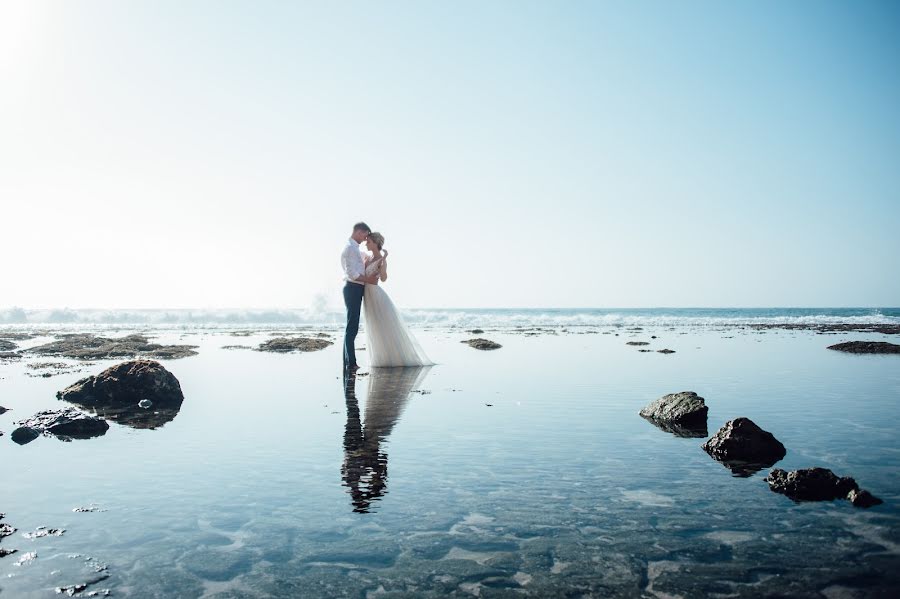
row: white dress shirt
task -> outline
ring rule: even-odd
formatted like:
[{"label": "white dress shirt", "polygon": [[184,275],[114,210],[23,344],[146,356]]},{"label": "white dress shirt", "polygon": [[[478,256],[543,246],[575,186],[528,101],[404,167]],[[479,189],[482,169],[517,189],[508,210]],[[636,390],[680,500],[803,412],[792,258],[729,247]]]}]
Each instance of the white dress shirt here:
[{"label": "white dress shirt", "polygon": [[341,255],[341,263],[344,274],[344,280],[358,284],[364,285],[364,283],[355,279],[365,275],[365,267],[359,243],[350,238],[347,243]]}]

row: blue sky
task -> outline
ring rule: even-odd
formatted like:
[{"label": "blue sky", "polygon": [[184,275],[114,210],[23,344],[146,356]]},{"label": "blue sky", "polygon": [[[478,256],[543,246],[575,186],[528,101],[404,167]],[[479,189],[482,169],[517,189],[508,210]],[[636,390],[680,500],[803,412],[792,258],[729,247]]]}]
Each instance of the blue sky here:
[{"label": "blue sky", "polygon": [[861,306],[899,304],[900,196],[900,4],[889,2],[565,2],[407,2],[373,3],[25,1],[0,3],[0,184],[6,256],[0,304],[33,307],[303,307],[320,297],[339,305],[338,253],[352,223],[361,218],[385,234],[392,259],[388,292],[403,307]]}]

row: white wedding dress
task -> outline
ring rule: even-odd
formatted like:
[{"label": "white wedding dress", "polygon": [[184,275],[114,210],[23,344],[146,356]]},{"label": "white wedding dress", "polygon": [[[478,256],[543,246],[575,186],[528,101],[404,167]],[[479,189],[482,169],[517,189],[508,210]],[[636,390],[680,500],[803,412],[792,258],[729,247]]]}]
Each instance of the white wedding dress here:
[{"label": "white wedding dress", "polygon": [[[407,328],[393,302],[381,286],[366,284],[364,292],[364,310],[365,328],[368,341],[368,354],[371,367],[404,367],[433,365],[414,337]],[[368,263],[365,271],[367,276],[378,274],[382,261],[376,263]]]}]

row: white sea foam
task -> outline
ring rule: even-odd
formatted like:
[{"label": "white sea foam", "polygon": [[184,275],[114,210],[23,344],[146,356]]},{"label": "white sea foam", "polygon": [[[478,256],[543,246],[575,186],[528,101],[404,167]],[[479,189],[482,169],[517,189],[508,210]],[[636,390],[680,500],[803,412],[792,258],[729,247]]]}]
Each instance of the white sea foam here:
[{"label": "white sea foam", "polygon": [[[567,327],[703,327],[757,325],[896,324],[900,324],[900,308],[840,308],[836,309],[790,308],[762,309],[661,309],[411,309],[402,311],[408,324],[418,327],[461,328]],[[227,327],[265,325],[280,326],[341,326],[345,319],[343,312],[318,306],[312,308],[259,310],[235,309],[112,310],[68,309],[29,310],[20,308],[0,309],[0,325],[49,325],[78,327],[88,325],[146,325],[185,328]]]}]

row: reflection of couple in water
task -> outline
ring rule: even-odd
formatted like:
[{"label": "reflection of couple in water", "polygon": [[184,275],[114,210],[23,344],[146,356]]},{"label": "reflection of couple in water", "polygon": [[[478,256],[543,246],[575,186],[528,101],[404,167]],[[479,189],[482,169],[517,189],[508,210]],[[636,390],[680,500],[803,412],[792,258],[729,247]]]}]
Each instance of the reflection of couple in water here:
[{"label": "reflection of couple in water", "polygon": [[399,367],[394,368],[373,368],[368,377],[368,388],[365,406],[365,418],[361,420],[359,404],[356,395],[356,379],[352,375],[344,377],[344,391],[347,409],[347,419],[344,438],[344,461],[342,467],[343,482],[349,489],[354,512],[369,513],[371,503],[378,500],[386,491],[387,465],[387,456],[381,445],[388,437],[403,411],[411,393],[424,379],[430,367]]}]

